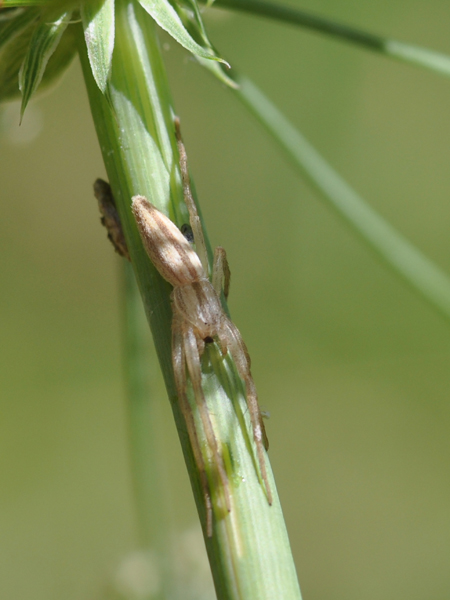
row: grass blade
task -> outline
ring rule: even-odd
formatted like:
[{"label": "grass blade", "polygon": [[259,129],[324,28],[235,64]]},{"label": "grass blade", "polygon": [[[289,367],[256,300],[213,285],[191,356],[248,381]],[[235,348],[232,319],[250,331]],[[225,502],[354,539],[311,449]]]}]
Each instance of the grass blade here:
[{"label": "grass blade", "polygon": [[90,2],[85,2],[81,7],[81,16],[89,58],[94,78],[101,91],[105,93],[106,86],[110,70],[113,50],[114,48],[114,0],[90,0]]},{"label": "grass blade", "polygon": [[211,47],[204,47],[197,43],[187,30],[174,6],[167,0],[139,0],[142,7],[152,16],[159,26],[165,30],[179,43],[193,54],[204,59],[215,60],[226,64],[226,61],[216,55]]},{"label": "grass blade", "polygon": [[450,56],[420,46],[409,44],[372,33],[344,24],[289,6],[264,0],[215,0],[214,5],[223,8],[238,10],[280,21],[290,25],[296,25],[331,36],[335,38],[410,64],[428,69],[445,76],[450,76]]},{"label": "grass blade", "polygon": [[75,56],[77,52],[76,36],[75,36],[73,27],[69,26],[64,32],[56,49],[49,60],[37,92],[38,93],[43,90],[56,83],[57,79],[65,72]]},{"label": "grass blade", "polygon": [[0,31],[0,37],[3,32],[4,42],[1,49],[0,56],[0,102],[8,101],[20,96],[19,83],[19,72],[29,48],[31,37],[33,33],[34,27],[33,21],[29,21],[27,26],[14,28],[11,23],[3,22]]},{"label": "grass blade", "polygon": [[38,87],[44,74],[48,61],[55,50],[62,36],[70,21],[71,12],[64,12],[51,22],[42,19],[32,35],[30,45],[19,73],[19,88],[22,93],[22,102],[20,115],[22,120],[25,109],[31,97]]}]

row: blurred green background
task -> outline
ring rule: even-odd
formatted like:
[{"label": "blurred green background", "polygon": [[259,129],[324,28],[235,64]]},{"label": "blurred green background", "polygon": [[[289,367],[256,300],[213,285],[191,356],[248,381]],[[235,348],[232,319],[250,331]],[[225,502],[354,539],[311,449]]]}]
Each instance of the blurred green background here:
[{"label": "blurred green background", "polygon": [[[212,244],[226,247],[232,269],[231,312],[249,347],[261,405],[272,415],[267,425],[273,464],[305,600],[442,600],[450,598],[450,401],[450,326],[372,256],[285,162],[283,156],[234,97],[163,34],[164,55],[196,185]],[[114,254],[101,227],[91,185],[96,177],[105,175],[77,60],[56,89],[30,104],[20,129],[17,103],[0,109],[1,250],[0,493],[0,598],[11,600],[102,600],[117,597],[125,557],[137,549],[137,529],[129,468],[125,395],[121,363],[120,260]],[[368,201],[450,274],[450,116],[450,81],[313,34],[257,18],[212,9],[206,19],[212,41],[233,66],[252,78]],[[449,53],[450,5],[445,0],[305,1],[297,5],[360,27]],[[167,455],[166,486],[171,492],[171,534],[180,541],[178,568],[194,580],[192,593],[187,582],[180,598],[212,598],[208,581],[200,583],[190,559],[201,571],[203,556],[195,510],[168,402],[163,403],[162,451]]]}]

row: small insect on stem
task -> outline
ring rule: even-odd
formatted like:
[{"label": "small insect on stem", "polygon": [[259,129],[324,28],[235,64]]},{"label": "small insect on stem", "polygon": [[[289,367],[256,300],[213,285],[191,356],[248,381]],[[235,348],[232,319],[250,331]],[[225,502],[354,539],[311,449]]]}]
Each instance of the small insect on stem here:
[{"label": "small insect on stem", "polygon": [[110,185],[105,181],[101,179],[97,179],[94,184],[94,194],[97,199],[99,208],[101,215],[101,223],[107,230],[109,239],[113,245],[117,253],[129,260],[130,258],[127,246],[114,199]]},{"label": "small insect on stem", "polygon": [[187,396],[187,372],[190,378],[195,399],[204,432],[223,490],[227,510],[231,511],[230,487],[224,463],[214,431],[201,383],[201,357],[208,341],[213,340],[219,343],[223,355],[229,352],[245,385],[247,403],[253,431],[261,477],[265,487],[268,503],[272,505],[272,495],[268,480],[265,459],[268,443],[250,367],[251,361],[245,344],[237,328],[223,310],[220,298],[223,286],[224,296],[228,295],[230,276],[225,250],[219,247],[215,249],[211,280],[208,276],[209,270],[206,247],[200,219],[192,196],[185,149],[180,135],[179,120],[175,118],[175,124],[184,196],[190,217],[190,224],[197,252],[172,221],[162,213],[143,196],[133,196],[132,208],[144,246],[152,262],[163,278],[173,286],[171,297],[173,313],[172,332],[172,361],[177,392],[181,411],[184,417],[195,461],[200,474],[202,491],[206,508],[207,521],[206,528],[208,537],[212,535],[212,504],[210,487],[193,415]]}]

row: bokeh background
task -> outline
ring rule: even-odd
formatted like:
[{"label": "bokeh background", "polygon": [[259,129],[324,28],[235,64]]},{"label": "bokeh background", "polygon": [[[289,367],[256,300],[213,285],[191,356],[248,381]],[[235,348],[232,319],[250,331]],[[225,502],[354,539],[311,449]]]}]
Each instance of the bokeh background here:
[{"label": "bokeh background", "polygon": [[[216,82],[166,36],[161,36],[176,109],[180,114],[191,167],[211,240],[227,249],[232,270],[231,312],[249,347],[262,407],[269,411],[270,452],[305,600],[442,600],[450,598],[450,370],[450,325],[381,265],[296,173],[231,93]],[[0,109],[1,278],[0,411],[0,598],[11,600],[101,600],[120,597],[121,578],[138,546],[128,452],[125,395],[121,363],[121,312],[120,265],[102,231],[92,190],[94,178],[105,175],[77,60],[56,89],[31,103],[20,128],[17,103]],[[212,9],[206,19],[213,42],[234,67],[251,77],[369,202],[450,274],[450,81],[311,33],[254,17]],[[377,32],[449,53],[450,6],[445,0],[371,0],[303,0],[298,6]],[[177,568],[196,583],[186,584],[180,598],[212,598],[209,582],[196,576],[204,558],[194,505],[168,403],[163,402],[163,450],[167,459],[166,484],[171,491],[171,532],[181,542]]]}]

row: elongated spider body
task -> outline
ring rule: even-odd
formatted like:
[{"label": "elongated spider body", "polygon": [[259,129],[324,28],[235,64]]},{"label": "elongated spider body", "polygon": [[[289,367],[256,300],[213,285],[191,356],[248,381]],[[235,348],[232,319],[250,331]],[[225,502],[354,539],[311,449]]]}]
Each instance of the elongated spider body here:
[{"label": "elongated spider body", "polygon": [[160,273],[173,287],[171,296],[173,313],[172,332],[172,360],[175,380],[181,411],[185,419],[194,457],[200,473],[207,518],[207,534],[212,536],[212,509],[210,487],[192,413],[187,396],[187,369],[209,449],[223,487],[227,511],[232,510],[228,478],[216,438],[203,392],[201,378],[201,357],[208,341],[218,341],[223,355],[229,352],[245,385],[247,402],[256,446],[259,466],[269,505],[272,501],[265,463],[265,453],[268,443],[258,403],[256,391],[250,368],[251,362],[246,346],[237,328],[224,312],[220,298],[223,286],[224,296],[228,295],[230,273],[224,249],[219,247],[215,249],[211,281],[208,277],[207,254],[202,230],[196,207],[191,195],[186,156],[179,132],[179,126],[176,120],[179,153],[185,200],[190,214],[190,222],[198,254],[174,223],[143,196],[133,196],[132,208],[143,243],[152,262]]}]

